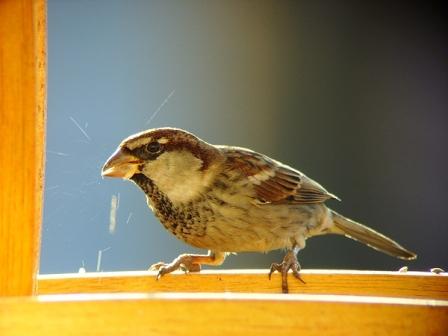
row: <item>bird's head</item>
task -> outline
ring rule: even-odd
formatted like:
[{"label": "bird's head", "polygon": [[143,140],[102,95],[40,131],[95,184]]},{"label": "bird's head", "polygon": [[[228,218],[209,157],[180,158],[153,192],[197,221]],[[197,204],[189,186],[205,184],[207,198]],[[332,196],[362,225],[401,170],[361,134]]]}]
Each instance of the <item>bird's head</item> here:
[{"label": "bird's head", "polygon": [[215,167],[222,162],[221,154],[218,148],[209,144],[184,130],[172,128],[157,128],[138,133],[123,140],[116,150],[105,163],[102,169],[102,176],[130,179],[136,174],[143,174],[148,178],[165,194],[173,201],[185,202],[194,197],[208,186],[214,175]]}]

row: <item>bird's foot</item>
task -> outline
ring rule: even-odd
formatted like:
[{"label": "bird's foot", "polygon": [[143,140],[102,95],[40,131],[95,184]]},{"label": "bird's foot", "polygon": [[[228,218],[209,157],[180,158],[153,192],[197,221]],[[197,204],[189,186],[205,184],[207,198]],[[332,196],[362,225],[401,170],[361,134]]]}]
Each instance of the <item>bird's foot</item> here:
[{"label": "bird's foot", "polygon": [[286,254],[282,262],[280,263],[273,263],[270,268],[269,279],[270,279],[273,272],[277,271],[281,273],[282,279],[282,293],[288,293],[288,284],[287,279],[288,271],[291,270],[295,278],[296,278],[305,284],[304,280],[300,276],[299,272],[301,268],[294,251],[290,250]]},{"label": "bird's foot", "polygon": [[152,265],[149,269],[151,271],[158,271],[157,280],[161,278],[164,275],[172,272],[176,270],[181,269],[186,273],[193,272],[199,272],[201,269],[201,264],[195,262],[196,256],[187,254],[182,254],[175,259],[170,263],[159,262]]}]

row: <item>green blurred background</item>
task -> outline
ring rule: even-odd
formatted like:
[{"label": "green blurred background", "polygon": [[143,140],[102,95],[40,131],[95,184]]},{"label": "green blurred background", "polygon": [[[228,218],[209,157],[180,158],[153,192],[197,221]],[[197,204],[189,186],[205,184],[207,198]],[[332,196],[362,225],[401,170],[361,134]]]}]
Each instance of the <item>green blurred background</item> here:
[{"label": "green blurred background", "polygon": [[[211,143],[245,146],[269,155],[302,171],[342,198],[343,202],[329,201],[329,206],[392,237],[420,255],[415,263],[396,260],[343,237],[327,236],[310,239],[298,256],[304,268],[371,269],[395,270],[406,264],[413,270],[427,270],[431,267],[448,267],[447,191],[448,97],[448,47],[442,8],[430,2],[330,1],[78,1],[48,0],[48,112],[47,167],[41,263],[41,273],[76,272],[83,265],[89,272],[97,269],[98,251],[103,250],[100,269],[105,271],[146,269],[149,265],[160,260],[169,261],[181,253],[196,250],[177,240],[161,226],[147,207],[143,193],[130,182],[100,179],[100,167],[124,137],[146,128],[173,126],[186,129]],[[282,258],[282,250],[267,254],[243,253],[228,258],[222,268],[265,268]],[[113,235],[109,231],[111,197],[119,194],[117,225]],[[164,104],[149,125],[148,119]]]}]

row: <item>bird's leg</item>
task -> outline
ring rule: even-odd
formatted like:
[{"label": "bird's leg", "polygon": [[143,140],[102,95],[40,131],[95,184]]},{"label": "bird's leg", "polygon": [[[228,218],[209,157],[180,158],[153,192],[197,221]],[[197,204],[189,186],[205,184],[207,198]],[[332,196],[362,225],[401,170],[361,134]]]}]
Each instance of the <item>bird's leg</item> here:
[{"label": "bird's leg", "polygon": [[299,272],[301,268],[299,263],[297,259],[297,254],[299,250],[298,246],[291,250],[288,250],[281,263],[275,263],[271,264],[269,275],[270,280],[273,272],[277,271],[281,273],[282,279],[282,293],[288,293],[288,284],[287,280],[288,270],[292,270],[293,276],[303,283],[305,283],[300,276]]},{"label": "bird's leg", "polygon": [[181,269],[185,271],[186,273],[191,272],[199,272],[201,269],[201,265],[212,265],[216,266],[220,265],[224,262],[226,255],[224,252],[209,251],[208,255],[184,254],[180,255],[175,259],[171,263],[167,264],[163,262],[159,262],[153,265],[148,269],[153,271],[156,270],[158,271],[157,280],[164,275],[172,272],[176,270]]}]

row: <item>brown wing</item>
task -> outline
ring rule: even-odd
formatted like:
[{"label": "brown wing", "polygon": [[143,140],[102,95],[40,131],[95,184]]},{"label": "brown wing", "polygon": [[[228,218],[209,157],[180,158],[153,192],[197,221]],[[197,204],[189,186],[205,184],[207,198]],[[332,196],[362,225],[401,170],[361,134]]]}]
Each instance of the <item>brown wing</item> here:
[{"label": "brown wing", "polygon": [[288,166],[284,165],[261,154],[242,148],[226,148],[227,160],[227,169],[231,171],[237,172],[245,176],[253,186],[258,200],[262,203],[278,203],[305,204],[320,203],[332,198],[337,199],[337,197],[326,190],[319,184],[298,171]]}]

